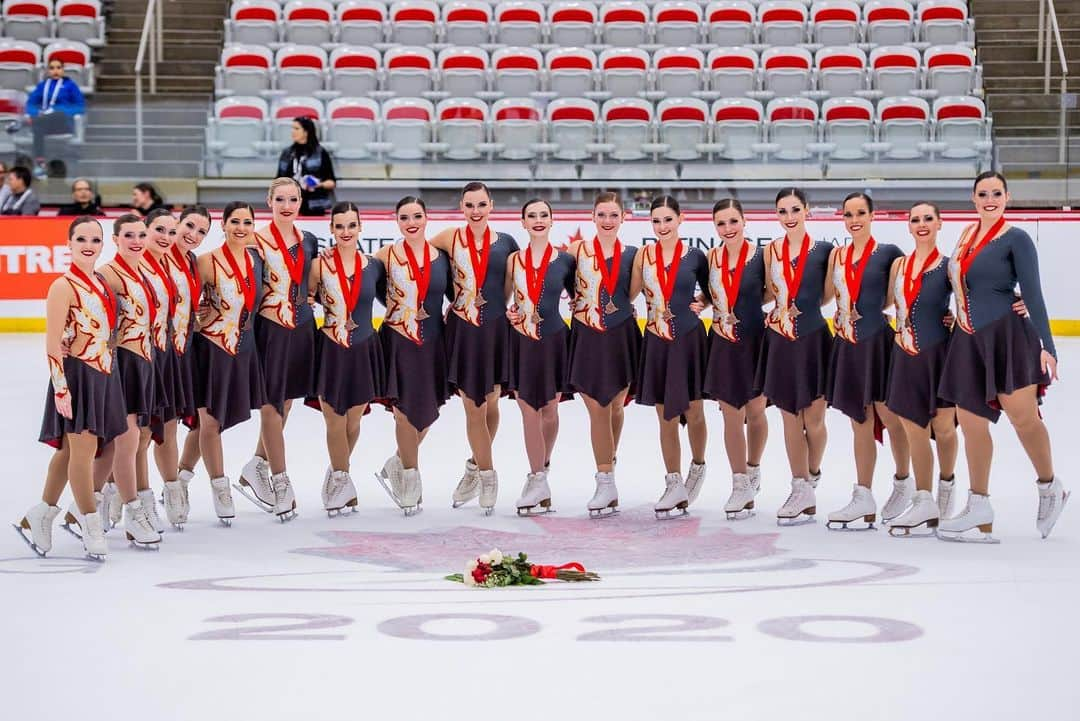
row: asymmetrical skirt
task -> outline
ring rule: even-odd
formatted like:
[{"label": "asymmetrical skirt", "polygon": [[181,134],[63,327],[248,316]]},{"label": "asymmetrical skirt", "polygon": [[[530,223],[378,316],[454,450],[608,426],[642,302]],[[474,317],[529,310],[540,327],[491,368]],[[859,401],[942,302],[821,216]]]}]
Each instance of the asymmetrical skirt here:
[{"label": "asymmetrical skirt", "polygon": [[866,408],[875,402],[885,402],[888,394],[890,369],[895,336],[895,331],[887,325],[868,339],[854,343],[838,337],[834,338],[828,369],[825,395],[829,406],[836,408],[857,423],[863,423],[867,420]]},{"label": "asymmetrical skirt", "polygon": [[692,329],[670,341],[664,340],[652,333],[645,334],[639,367],[636,403],[649,406],[663,405],[665,421],[684,415],[691,402],[702,399],[704,380],[708,363],[708,350],[704,327],[701,323],[696,323]]},{"label": "asymmetrical skirt", "polygon": [[738,342],[732,342],[716,333],[711,333],[708,361],[703,388],[704,397],[724,403],[739,409],[761,394],[761,389],[757,385],[756,370],[762,353],[764,342],[764,331],[748,336],[740,338]]},{"label": "asymmetrical skirt", "polygon": [[219,424],[222,432],[249,419],[252,411],[261,408],[266,402],[262,370],[258,354],[253,350],[242,350],[234,356],[200,334],[195,336],[190,353],[194,355],[195,377],[194,392],[196,408],[204,408]]},{"label": "asymmetrical skirt", "polygon": [[539,410],[555,399],[568,400],[570,395],[566,383],[570,331],[564,327],[554,333],[535,340],[512,330],[510,336],[511,361],[508,389],[534,409]]},{"label": "asymmetrical skirt", "polygon": [[821,328],[797,339],[791,340],[773,330],[766,330],[763,349],[756,373],[756,385],[772,404],[789,413],[796,414],[808,407],[817,399],[825,395],[826,379],[833,339],[829,327],[824,324]]},{"label": "asymmetrical skirt", "polygon": [[452,394],[462,393],[479,406],[498,385],[505,392],[509,379],[510,350],[509,345],[509,322],[502,313],[492,317],[487,317],[482,325],[475,326],[462,319],[451,310],[447,314],[445,329],[445,344],[447,380]]},{"label": "asymmetrical skirt", "polygon": [[922,427],[927,427],[939,409],[954,407],[954,403],[942,399],[940,395],[940,380],[949,344],[946,340],[922,350],[916,355],[910,355],[899,346],[894,344],[886,405],[893,413]]},{"label": "asymmetrical skirt", "polygon": [[597,331],[578,321],[572,321],[569,344],[567,376],[567,387],[570,391],[583,393],[605,407],[620,392],[628,387],[627,403],[637,393],[637,375],[643,340],[641,331],[635,319],[631,317],[620,324],[605,331]]},{"label": "asymmetrical skirt", "polygon": [[127,430],[127,423],[122,385],[114,363],[112,374],[102,373],[76,358],[68,357],[63,360],[65,377],[68,385],[72,408],[72,419],[64,418],[55,408],[53,383],[49,382],[39,437],[39,441],[59,450],[66,434],[77,434],[89,431],[98,438],[98,453],[107,444]]},{"label": "asymmetrical skirt", "polygon": [[423,430],[432,424],[439,416],[439,410],[451,394],[447,379],[447,365],[443,336],[429,338],[419,345],[391,328],[379,332],[386,372],[384,400],[387,405],[398,409],[417,430]]}]

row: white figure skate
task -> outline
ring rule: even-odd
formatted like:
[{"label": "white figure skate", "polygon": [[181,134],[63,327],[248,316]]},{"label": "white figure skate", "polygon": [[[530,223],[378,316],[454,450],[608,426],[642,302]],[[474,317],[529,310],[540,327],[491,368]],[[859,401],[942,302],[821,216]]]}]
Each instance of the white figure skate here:
[{"label": "white figure skate", "polygon": [[794,477],[791,483],[791,491],[788,498],[777,512],[777,525],[782,526],[796,526],[814,522],[814,517],[816,513],[816,498],[812,482],[802,478]]},{"label": "white figure skate", "polygon": [[497,501],[498,491],[498,477],[495,469],[478,471],[480,485],[479,500],[479,504],[486,516],[492,515]]},{"label": "white figure skate", "polygon": [[276,496],[268,462],[260,457],[255,456],[244,465],[238,484],[232,486],[260,509],[268,513],[276,513]]},{"label": "white figure skate", "polygon": [[[877,508],[870,489],[856,484],[854,487],[851,501],[843,508],[829,514],[826,528],[830,530],[857,531],[875,530],[874,522],[876,518]],[[867,525],[851,527],[850,524],[861,521]]]},{"label": "white figure skate", "polygon": [[[1000,542],[991,535],[994,518],[994,513],[988,496],[979,494],[969,491],[968,501],[965,507],[958,515],[940,521],[937,532],[938,539],[949,541],[973,543],[996,544]],[[976,528],[980,535],[968,534]]]},{"label": "white figure skate", "polygon": [[161,536],[154,528],[140,499],[136,499],[123,505],[124,517],[124,528],[126,537],[134,547],[146,550],[158,550],[160,546]]},{"label": "white figure skate", "polygon": [[916,491],[911,504],[904,513],[894,519],[889,525],[889,532],[890,536],[905,538],[928,537],[934,536],[940,520],[938,505],[929,491]]},{"label": "white figure skate", "polygon": [[604,518],[618,514],[618,493],[614,478],[614,472],[601,472],[595,473],[595,480],[596,486],[594,495],[586,505],[591,518]]},{"label": "white figure skate", "polygon": [[[83,529],[84,523],[84,516],[79,510],[77,504],[73,501],[69,506],[64,516],[61,526],[63,529],[78,539],[82,540],[84,533]],[[94,494],[96,512],[100,514],[105,513],[102,509],[103,497],[103,493],[95,491]],[[103,516],[99,516],[99,520],[103,520]]]},{"label": "white figure skate", "polygon": [[938,506],[939,519],[943,519],[948,518],[952,510],[952,503],[954,495],[955,483],[955,477],[947,479],[939,478],[938,489],[938,493],[936,501]]},{"label": "white figure skate", "polygon": [[516,502],[517,513],[519,516],[540,515],[552,512],[550,487],[547,481],[548,471],[544,470],[536,473],[529,473],[521,495]]},{"label": "white figure skate", "polygon": [[178,473],[178,480],[181,486],[182,494],[182,523],[186,524],[190,514],[189,485],[195,476],[192,471],[181,469]]},{"label": "white figure skate", "polygon": [[916,490],[913,478],[909,475],[902,478],[893,478],[893,491],[881,510],[882,523],[888,525],[895,518],[899,516],[910,506]]},{"label": "white figure skate", "polygon": [[82,527],[84,531],[82,538],[85,553],[88,559],[98,561],[104,561],[107,554],[107,545],[104,533],[103,524],[100,514],[96,511],[82,517]]},{"label": "white figure skate", "polygon": [[689,468],[685,483],[689,503],[693,504],[699,495],[705,481],[706,463],[696,463],[692,461]]},{"label": "white figure skate", "polygon": [[661,497],[654,506],[654,510],[657,520],[668,520],[688,515],[689,496],[680,473],[669,473],[665,475],[665,491]]},{"label": "white figure skate", "polygon": [[1070,495],[1065,489],[1059,478],[1055,476],[1051,482],[1038,482],[1039,502],[1037,517],[1037,527],[1043,539],[1049,536],[1061,513]]},{"label": "white figure skate", "polygon": [[273,512],[278,518],[283,523],[296,518],[296,508],[295,495],[288,474],[284,471],[271,477],[275,499],[276,500]]},{"label": "white figure skate", "polygon": [[339,516],[350,511],[354,513],[358,512],[358,502],[356,489],[349,473],[344,471],[331,471],[323,486],[323,495],[324,507],[329,517]]},{"label": "white figure skate", "polygon": [[103,519],[106,523],[106,530],[117,527],[121,520],[123,503],[120,498],[118,489],[114,481],[108,481],[104,486],[102,490],[103,501],[99,512],[102,513]]},{"label": "white figure skate", "polygon": [[724,507],[727,520],[737,520],[752,517],[755,504],[755,498],[760,489],[749,474],[735,473],[732,480],[732,491]]},{"label": "white figure skate", "polygon": [[453,494],[452,501],[452,507],[455,508],[461,507],[480,494],[480,480],[479,469],[475,463],[471,460],[467,460],[465,466],[465,472],[462,477]]},{"label": "white figure skate", "polygon": [[399,506],[407,517],[415,515],[422,510],[422,480],[418,469],[404,469],[401,476]]},{"label": "white figure skate", "polygon": [[60,511],[59,507],[40,502],[27,511],[19,523],[13,524],[20,536],[38,556],[45,557],[52,547],[52,526]]},{"label": "white figure skate", "polygon": [[223,476],[222,477],[211,479],[211,486],[213,503],[217,517],[222,524],[226,526],[231,526],[232,521],[235,516],[235,507],[229,485],[229,479]]},{"label": "white figure skate", "polygon": [[147,490],[139,491],[137,495],[139,500],[143,505],[148,519],[155,531],[160,535],[167,529],[157,512],[156,501],[152,489]]},{"label": "white figure skate", "polygon": [[168,522],[178,531],[182,531],[186,520],[184,510],[184,487],[178,479],[173,481],[165,481],[162,494],[162,500]]}]

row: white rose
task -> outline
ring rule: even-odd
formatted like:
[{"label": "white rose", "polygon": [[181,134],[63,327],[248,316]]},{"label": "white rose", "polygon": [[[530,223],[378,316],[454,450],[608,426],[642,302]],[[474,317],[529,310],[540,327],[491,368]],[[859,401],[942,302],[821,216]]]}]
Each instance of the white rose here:
[{"label": "white rose", "polygon": [[485,564],[491,564],[491,556],[488,554],[482,554],[478,559],[479,562]]},{"label": "white rose", "polygon": [[463,579],[464,585],[470,587],[474,587],[477,585],[471,573],[471,569],[467,569],[463,574]]},{"label": "white rose", "polygon": [[474,559],[469,561],[466,566],[466,572],[469,573],[477,568],[478,564],[477,560]]},{"label": "white rose", "polygon": [[496,565],[502,562],[503,558],[504,558],[502,553],[498,548],[494,549],[488,554],[491,558],[491,562]]}]

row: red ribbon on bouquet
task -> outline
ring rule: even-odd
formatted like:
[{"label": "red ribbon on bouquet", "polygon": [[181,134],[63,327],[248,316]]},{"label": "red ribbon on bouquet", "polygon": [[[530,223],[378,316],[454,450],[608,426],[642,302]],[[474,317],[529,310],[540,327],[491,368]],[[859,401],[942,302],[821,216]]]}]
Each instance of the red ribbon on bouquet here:
[{"label": "red ribbon on bouquet", "polygon": [[547,579],[558,579],[557,572],[561,570],[573,570],[583,573],[587,572],[582,564],[576,562],[572,562],[558,566],[530,565],[530,575],[538,578]]}]

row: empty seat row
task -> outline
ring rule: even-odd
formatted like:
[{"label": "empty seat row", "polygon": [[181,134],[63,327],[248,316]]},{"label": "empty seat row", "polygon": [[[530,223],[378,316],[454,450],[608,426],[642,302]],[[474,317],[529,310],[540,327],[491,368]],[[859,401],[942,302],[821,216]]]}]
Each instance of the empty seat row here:
[{"label": "empty seat row", "polygon": [[766,0],[756,5],[748,0],[715,0],[703,6],[693,0],[661,0],[651,6],[638,0],[615,0],[598,5],[584,0],[556,0],[546,5],[535,0],[507,0],[493,5],[483,0],[449,0],[441,5],[431,0],[344,0],[336,5],[326,0],[292,0],[283,7],[275,0],[235,0],[225,23],[226,42],[274,45],[279,43],[380,45],[387,43],[418,45],[523,45],[584,46],[600,44],[623,47],[711,44],[723,46],[816,44],[841,45],[862,42],[874,44],[901,44],[918,41],[929,44],[970,43],[974,33],[965,0],[925,0],[916,7],[905,0],[868,0],[864,6],[854,0],[818,0],[809,6],[800,0]]},{"label": "empty seat row", "polygon": [[911,46],[878,47],[868,57],[857,47],[822,48],[813,55],[803,47],[773,47],[760,54],[750,48],[717,48],[707,55],[693,47],[662,48],[653,53],[637,48],[610,48],[598,56],[587,48],[559,48],[545,53],[526,47],[500,48],[491,54],[479,47],[445,48],[437,55],[426,47],[397,46],[382,53],[371,47],[338,47],[329,56],[321,47],[288,45],[274,53],[264,46],[237,45],[225,47],[215,81],[218,94],[290,94],[335,96],[422,96],[434,99],[450,96],[471,96],[489,99],[506,96],[610,98],[643,96],[654,99],[670,96],[726,97],[743,95],[760,98],[805,94],[816,97],[861,95],[870,98],[913,94],[929,96],[978,94],[981,90],[981,67],[976,64],[975,52],[966,46],[934,46],[921,53]]},{"label": "empty seat row", "polygon": [[33,87],[42,78],[45,66],[54,59],[60,59],[64,64],[66,74],[74,80],[85,94],[93,91],[94,83],[94,65],[91,59],[91,50],[86,44],[75,41],[55,41],[42,49],[36,42],[4,39],[0,39],[0,88],[18,90],[23,90]]},{"label": "empty seat row", "polygon": [[94,47],[105,45],[105,28],[101,2],[97,0],[51,0],[2,0],[2,36],[11,39],[47,43],[55,39],[79,41]]},{"label": "empty seat row", "polygon": [[938,98],[931,107],[924,99],[912,97],[883,99],[876,107],[862,98],[829,99],[821,106],[808,98],[777,98],[765,106],[750,98],[724,98],[710,105],[696,98],[667,99],[655,104],[643,99],[611,99],[601,106],[587,98],[559,98],[543,109],[531,98],[507,98],[488,104],[475,98],[453,98],[434,104],[423,98],[393,98],[381,104],[367,98],[339,98],[324,106],[317,98],[304,97],[283,98],[272,110],[263,98],[233,98],[218,100],[208,124],[207,148],[220,157],[239,158],[264,156],[288,145],[293,118],[310,117],[322,127],[327,146],[342,160],[470,160],[488,157],[521,162],[538,158],[568,161],[630,161],[660,158],[681,163],[699,160],[800,162],[828,158],[836,161],[917,160],[929,157],[966,159],[986,157],[990,149],[990,123],[981,99],[969,97]]}]

